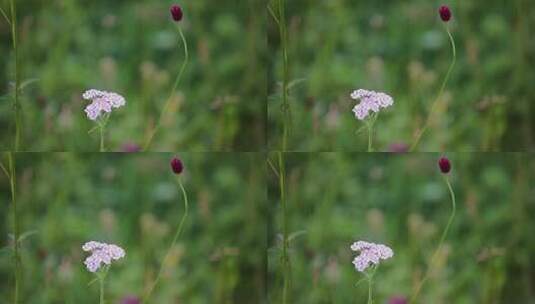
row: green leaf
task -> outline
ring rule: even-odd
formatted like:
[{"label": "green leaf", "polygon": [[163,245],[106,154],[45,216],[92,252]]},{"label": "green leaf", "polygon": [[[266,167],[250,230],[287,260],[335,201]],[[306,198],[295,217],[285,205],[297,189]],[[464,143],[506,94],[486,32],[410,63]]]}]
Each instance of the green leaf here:
[{"label": "green leaf", "polygon": [[25,232],[19,236],[18,243],[19,241],[19,243],[23,241],[29,237],[38,233],[38,231],[36,230],[31,230],[33,231],[29,231]]},{"label": "green leaf", "polygon": [[297,238],[306,234],[308,232],[305,230],[301,230],[290,234],[288,237],[288,241],[290,242]]},{"label": "green leaf", "polygon": [[287,89],[290,90],[294,87],[297,86],[302,83],[306,81],[308,79],[304,78],[301,78],[293,80],[288,84]]},{"label": "green leaf", "polygon": [[19,86],[19,90],[21,91],[25,89],[25,88],[31,84],[35,83],[39,81],[39,79],[35,78],[31,78],[33,79],[29,79],[22,81],[22,82]]},{"label": "green leaf", "polygon": [[97,277],[95,278],[88,283],[88,286],[92,285],[94,283],[100,279]]}]

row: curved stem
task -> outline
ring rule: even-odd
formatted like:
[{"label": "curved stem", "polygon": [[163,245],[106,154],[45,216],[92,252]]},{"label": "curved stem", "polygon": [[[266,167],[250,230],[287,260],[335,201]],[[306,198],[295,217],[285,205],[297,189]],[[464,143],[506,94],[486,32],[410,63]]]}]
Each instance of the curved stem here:
[{"label": "curved stem", "polygon": [[287,303],[288,294],[290,285],[290,267],[288,253],[288,224],[287,207],[285,183],[285,164],[283,151],[278,153],[279,167],[279,176],[280,196],[282,208],[283,228],[283,237],[282,256],[283,278],[283,285],[282,302],[283,304]]},{"label": "curved stem", "polygon": [[415,292],[411,298],[410,303],[414,303],[414,302],[419,294],[421,289],[427,280],[431,269],[442,247],[454,218],[456,213],[456,201],[455,194],[452,187],[447,175],[445,175],[445,182],[447,185],[450,195],[452,207],[452,210],[446,226],[442,234],[437,248],[432,256],[430,263],[424,277],[417,287]]},{"label": "curved stem", "polygon": [[189,60],[189,56],[188,47],[187,41],[180,26],[177,26],[178,31],[183,45],[185,58],[183,64],[182,64],[169,96],[167,99],[165,104],[159,116],[159,118],[155,127],[151,132],[147,140],[143,149],[145,152],[149,148],[155,135],[161,126],[162,121],[165,114],[166,114],[169,107],[171,103],[172,98],[174,95],[187,65]]},{"label": "curved stem", "polygon": [[174,248],[183,228],[183,226],[188,215],[188,197],[185,189],[179,176],[177,176],[177,183],[180,187],[183,198],[184,204],[184,213],[181,219],[171,244],[168,249],[162,262],[156,278],[152,285],[143,299],[143,303],[147,303],[154,289],[158,283],[163,272],[166,260],[167,260],[170,254],[172,249]]},{"label": "curved stem", "polygon": [[20,72],[19,74],[19,56],[18,47],[17,28],[16,5],[16,0],[10,0],[11,22],[11,27],[12,41],[15,59],[14,62],[15,67],[14,68],[15,77],[14,90],[14,97],[15,119],[15,131],[14,152],[19,151],[21,131],[21,118],[19,98]]},{"label": "curved stem", "polygon": [[410,148],[410,152],[414,151],[419,143],[421,138],[426,131],[430,123],[431,118],[435,108],[442,95],[451,73],[455,65],[456,61],[456,47],[455,42],[449,28],[446,23],[446,31],[448,35],[450,42],[452,50],[453,57],[445,77],[443,81],[436,97],[431,107],[427,118],[425,123],[423,127],[417,135],[415,140]]}]

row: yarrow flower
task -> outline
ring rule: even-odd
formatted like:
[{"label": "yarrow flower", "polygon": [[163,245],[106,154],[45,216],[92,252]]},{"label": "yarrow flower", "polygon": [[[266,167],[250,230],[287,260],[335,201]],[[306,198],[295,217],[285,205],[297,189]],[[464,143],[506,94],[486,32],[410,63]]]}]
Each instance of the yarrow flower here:
[{"label": "yarrow flower", "polygon": [[82,247],[83,250],[92,254],[83,261],[87,268],[91,272],[96,272],[103,264],[110,265],[113,260],[119,260],[125,256],[125,251],[120,247],[116,245],[112,244],[108,244],[94,241],[86,242]]},{"label": "yarrow flower", "polygon": [[353,108],[356,118],[360,120],[364,120],[368,116],[370,111],[372,111],[376,113],[379,112],[380,108],[386,108],[394,104],[393,98],[385,93],[365,90],[363,89],[359,89],[351,92],[351,98],[355,100],[360,100],[360,103]]},{"label": "yarrow flower", "polygon": [[360,253],[352,262],[358,272],[363,272],[369,267],[373,265],[378,265],[381,260],[385,260],[393,257],[393,250],[389,247],[385,245],[362,241],[357,241],[350,246],[351,250]]},{"label": "yarrow flower", "polygon": [[126,102],[123,96],[116,93],[104,91],[94,90],[96,89],[91,89],[83,93],[82,97],[87,100],[93,101],[84,109],[89,119],[96,120],[100,116],[102,112],[110,113],[112,110],[112,108],[118,108],[124,106]]}]

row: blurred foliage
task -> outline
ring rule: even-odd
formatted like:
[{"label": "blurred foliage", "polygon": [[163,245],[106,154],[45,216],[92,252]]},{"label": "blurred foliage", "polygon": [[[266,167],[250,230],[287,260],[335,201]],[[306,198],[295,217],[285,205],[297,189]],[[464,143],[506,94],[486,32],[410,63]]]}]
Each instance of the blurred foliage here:
[{"label": "blurred foliage", "polygon": [[[160,0],[146,1],[123,0],[107,1],[52,0],[48,1],[26,0],[18,4],[21,68],[23,80],[36,80],[24,88],[22,103],[24,120],[23,151],[97,151],[98,139],[96,134],[87,135],[93,124],[82,112],[88,102],[82,100],[81,95],[86,89],[93,88],[114,91],[126,97],[127,106],[113,113],[108,126],[109,150],[119,151],[124,144],[134,143],[142,144],[155,123],[169,93],[184,56],[177,30],[169,15],[169,1]],[[257,151],[264,143],[265,126],[266,66],[265,18],[259,16],[258,11],[265,9],[261,1],[226,0],[215,3],[206,1],[183,1],[184,18],[180,24],[188,41],[190,53],[190,61],[161,128],[152,145],[152,150],[159,151],[187,150],[218,151],[237,149],[244,151]],[[13,66],[10,29],[3,17],[0,23],[0,95],[0,149],[5,150],[13,146],[14,123],[10,84],[13,79]],[[7,1],[1,1],[0,5],[7,11]]]},{"label": "blurred foliage", "polygon": [[[288,153],[287,158],[287,180],[289,229],[294,237],[290,243],[292,285],[289,303],[365,303],[367,298],[367,284],[355,285],[363,277],[351,264],[354,254],[349,247],[354,241],[361,240],[387,244],[393,248],[395,254],[393,258],[381,264],[375,276],[375,303],[385,303],[393,296],[410,296],[425,270],[451,212],[451,203],[447,187],[436,163],[440,155],[420,153],[404,154],[316,153],[312,154]],[[523,154],[500,154],[450,153],[453,168],[450,176],[457,198],[457,214],[438,261],[420,295],[418,303],[471,303],[533,303],[535,299],[533,284],[535,280],[535,235],[535,187],[534,181],[535,163],[531,156]],[[273,208],[271,216],[277,218],[268,231],[269,250],[269,300],[274,303],[281,303],[282,281],[279,236],[282,216],[280,208]],[[269,188],[269,205],[280,206],[278,178],[270,171]]]},{"label": "blurred foliage", "polygon": [[[95,277],[84,268],[83,261],[87,255],[81,249],[83,242],[97,240],[118,244],[126,249],[126,259],[112,265],[107,281],[107,303],[119,303],[120,299],[128,295],[141,295],[150,285],[167,250],[183,212],[183,200],[168,163],[172,154],[56,154],[48,153],[30,154],[20,153],[16,155],[18,197],[21,231],[36,231],[23,241],[22,260],[24,278],[22,286],[23,303],[94,303],[98,301],[98,284],[87,285]],[[179,241],[173,250],[159,285],[153,295],[154,303],[261,303],[265,296],[265,249],[266,245],[265,200],[265,169],[257,164],[264,162],[259,154],[181,153],[186,168],[183,177],[190,201],[190,213]],[[0,207],[0,247],[7,247],[8,233],[12,232],[13,219],[8,181],[2,173],[0,181],[2,203]],[[0,257],[0,303],[10,303],[13,292],[13,260],[4,249]]]},{"label": "blurred foliage", "polygon": [[[289,44],[290,77],[295,85],[290,89],[293,124],[288,148],[295,151],[366,151],[366,134],[354,134],[363,124],[355,119],[350,109],[357,103],[348,98],[353,89],[364,88],[387,92],[394,97],[395,105],[380,115],[376,125],[376,149],[386,152],[391,144],[400,143],[410,144],[426,118],[452,57],[448,37],[438,14],[438,7],[442,4],[450,5],[454,16],[450,23],[457,46],[457,62],[445,92],[418,149],[422,151],[526,151],[535,149],[535,110],[533,103],[535,76],[531,67],[535,64],[535,37],[530,29],[535,28],[535,2],[530,0],[475,0],[353,1],[347,0],[313,1],[296,0],[286,1]],[[275,21],[268,18],[268,47],[270,56],[268,116],[269,144],[272,149],[280,147],[282,122],[280,88],[282,65],[279,34]]]}]

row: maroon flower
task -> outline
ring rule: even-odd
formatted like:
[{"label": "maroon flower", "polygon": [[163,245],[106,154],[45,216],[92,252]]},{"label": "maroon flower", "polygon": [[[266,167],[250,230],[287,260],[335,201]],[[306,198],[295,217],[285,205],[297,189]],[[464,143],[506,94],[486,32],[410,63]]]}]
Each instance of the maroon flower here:
[{"label": "maroon flower", "polygon": [[121,300],[121,304],[140,304],[141,302],[139,298],[135,296],[126,296]]},{"label": "maroon flower", "polygon": [[451,11],[449,7],[445,5],[444,5],[439,8],[439,14],[442,20],[442,21],[447,22],[451,19],[451,15],[452,17]]},{"label": "maroon flower", "polygon": [[402,296],[394,296],[389,299],[388,304],[407,304],[408,302],[406,298]]},{"label": "maroon flower", "polygon": [[451,164],[448,158],[444,157],[441,157],[438,162],[439,167],[442,173],[446,174],[450,172],[451,168]]},{"label": "maroon flower", "polygon": [[170,12],[174,21],[178,22],[182,20],[183,16],[183,12],[181,7],[180,6],[175,4],[176,5],[172,5],[170,9]]},{"label": "maroon flower", "polygon": [[141,147],[137,144],[132,142],[125,142],[121,147],[121,151],[124,152],[129,153],[133,153],[141,151]]},{"label": "maroon flower", "polygon": [[409,152],[409,148],[410,148],[406,143],[400,142],[393,142],[389,147],[388,151],[394,153],[404,153]]},{"label": "maroon flower", "polygon": [[171,160],[170,164],[172,169],[175,174],[181,174],[183,171],[184,167],[182,162],[179,158],[175,157]]}]

